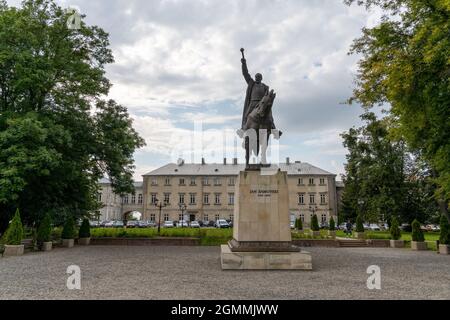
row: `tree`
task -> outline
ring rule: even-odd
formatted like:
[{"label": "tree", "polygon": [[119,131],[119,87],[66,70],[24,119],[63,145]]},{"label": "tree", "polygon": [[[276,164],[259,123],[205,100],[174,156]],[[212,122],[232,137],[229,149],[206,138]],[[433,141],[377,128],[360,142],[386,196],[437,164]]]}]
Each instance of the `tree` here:
[{"label": "tree", "polygon": [[343,0],[348,5],[355,3],[368,7],[377,6],[383,8],[384,16],[380,23],[372,28],[364,28],[362,37],[355,40],[350,52],[362,55],[359,65],[356,88],[350,102],[360,102],[364,108],[369,109],[376,105],[388,104],[390,116],[395,125],[391,129],[392,134],[405,140],[410,148],[417,151],[430,165],[437,188],[435,195],[439,202],[442,213],[449,219],[448,208],[450,197],[450,62],[448,58],[450,53],[450,6],[448,1],[430,0]]},{"label": "tree", "polygon": [[23,233],[24,233],[22,224],[20,216],[19,209],[17,209],[15,214],[4,236],[3,242],[8,245],[20,245],[23,237]]},{"label": "tree", "polygon": [[296,229],[300,231],[301,230],[303,230],[303,226],[302,221],[299,217],[297,220],[296,218],[295,225]]},{"label": "tree", "polygon": [[37,241],[38,245],[40,245],[45,242],[49,242],[51,239],[52,223],[50,215],[47,213],[44,218],[39,225],[37,233]]},{"label": "tree", "polygon": [[450,227],[449,223],[447,219],[444,215],[441,216],[440,225],[440,240],[439,238],[440,244],[443,244],[450,245]]},{"label": "tree", "polygon": [[329,230],[331,231],[335,231],[335,222],[333,218],[334,217],[331,217],[329,225]]},{"label": "tree", "polygon": [[3,1],[0,7],[0,211],[0,232],[5,228],[15,208],[21,207],[24,223],[30,223],[41,220],[47,212],[52,212],[56,224],[60,224],[68,214],[76,218],[88,215],[99,207],[96,197],[98,189],[97,183],[100,178],[108,175],[117,194],[132,192],[133,155],[136,149],[143,146],[144,142],[132,127],[132,122],[125,107],[119,105],[113,100],[104,101],[102,97],[108,94],[111,84],[105,76],[105,66],[113,62],[107,33],[97,26],[88,26],[82,19],[79,31],[68,29],[66,23],[70,15],[52,0],[25,0],[19,9],[8,7]]},{"label": "tree", "polygon": [[363,218],[362,215],[358,215],[356,219],[356,226],[355,231],[358,232],[362,232],[360,233],[364,232]]},{"label": "tree", "polygon": [[79,230],[79,238],[90,238],[91,234],[90,231],[90,227],[89,220],[87,219],[83,219],[82,223]]},{"label": "tree", "polygon": [[412,226],[412,241],[418,242],[422,242],[425,240],[424,237],[423,233],[421,229],[421,225],[419,221],[417,219],[413,221]]},{"label": "tree", "polygon": [[401,237],[401,231],[399,227],[399,223],[397,218],[396,217],[392,217],[390,225],[390,229],[391,239],[395,240],[399,240]]},{"label": "tree", "polygon": [[320,231],[320,228],[318,222],[318,218],[316,214],[314,214],[311,219],[311,230],[314,231]]},{"label": "tree", "polygon": [[75,224],[74,220],[72,216],[69,216],[66,220],[64,224],[63,230],[61,235],[62,239],[74,239],[75,237]]}]

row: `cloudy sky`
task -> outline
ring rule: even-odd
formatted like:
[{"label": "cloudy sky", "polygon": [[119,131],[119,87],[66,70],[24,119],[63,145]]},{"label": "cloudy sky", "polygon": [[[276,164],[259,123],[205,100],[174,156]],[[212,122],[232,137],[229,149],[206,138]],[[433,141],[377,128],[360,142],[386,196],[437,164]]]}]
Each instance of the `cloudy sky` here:
[{"label": "cloudy sky", "polygon": [[[136,177],[181,157],[190,162],[205,158],[207,162],[221,162],[224,156],[231,158],[237,156],[243,161],[242,143],[234,140],[233,132],[240,127],[246,84],[241,74],[240,48],[245,47],[250,74],[262,73],[266,84],[278,93],[273,112],[276,124],[285,134],[270,154],[310,163],[337,174],[342,174],[346,151],[342,146],[340,133],[359,123],[360,107],[342,104],[351,94],[358,57],[346,55],[352,40],[360,35],[362,26],[371,26],[380,18],[377,11],[367,13],[363,8],[346,6],[339,0],[90,0],[58,1],[64,7],[76,7],[86,16],[86,23],[100,26],[110,33],[111,45],[116,62],[107,68],[107,75],[114,85],[109,96],[129,108],[136,129],[146,140],[147,146],[136,153]],[[8,4],[17,5],[20,1],[10,0]]]}]

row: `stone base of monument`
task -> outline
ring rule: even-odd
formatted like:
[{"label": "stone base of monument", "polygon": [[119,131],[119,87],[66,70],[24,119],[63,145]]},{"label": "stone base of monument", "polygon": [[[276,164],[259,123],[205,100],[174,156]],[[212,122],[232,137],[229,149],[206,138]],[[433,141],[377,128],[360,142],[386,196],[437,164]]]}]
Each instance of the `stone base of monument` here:
[{"label": "stone base of monument", "polygon": [[305,251],[293,252],[264,252],[260,251],[256,252],[242,252],[232,251],[229,245],[221,245],[221,265],[223,270],[312,270],[312,258],[310,253]]},{"label": "stone base of monument", "polygon": [[236,188],[236,197],[234,212],[234,226],[233,239],[226,245],[221,245],[221,264],[223,270],[312,270],[312,258],[309,252],[301,251],[299,247],[292,245],[289,210],[287,173],[281,171],[264,174],[256,167],[252,167],[240,173]]}]

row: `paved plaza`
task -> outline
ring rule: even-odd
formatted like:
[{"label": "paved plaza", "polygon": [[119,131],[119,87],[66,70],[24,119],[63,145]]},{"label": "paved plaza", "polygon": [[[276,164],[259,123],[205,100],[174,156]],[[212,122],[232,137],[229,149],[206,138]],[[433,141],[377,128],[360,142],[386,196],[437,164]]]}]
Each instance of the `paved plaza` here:
[{"label": "paved plaza", "polygon": [[[217,300],[240,299],[450,299],[450,256],[443,256],[431,251],[423,252],[413,252],[407,249],[365,248],[307,248],[313,255],[314,271],[222,271],[220,267],[220,247],[152,247],[78,246],[71,249],[56,249],[48,253],[29,253],[21,257],[0,258],[0,299],[212,299]],[[69,290],[66,285],[67,277],[66,270],[69,265],[78,265],[81,269],[81,290]],[[378,265],[381,269],[381,290],[368,290],[366,283],[369,276],[366,272],[369,265]]]}]

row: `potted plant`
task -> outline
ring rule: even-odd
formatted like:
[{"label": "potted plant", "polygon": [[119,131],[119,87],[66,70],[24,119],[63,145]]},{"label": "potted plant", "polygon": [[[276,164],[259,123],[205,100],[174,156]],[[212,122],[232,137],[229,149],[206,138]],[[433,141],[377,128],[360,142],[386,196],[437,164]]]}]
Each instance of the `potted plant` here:
[{"label": "potted plant", "polygon": [[358,239],[364,239],[365,237],[364,227],[363,223],[363,219],[361,215],[359,214],[356,219],[356,224],[355,237]]},{"label": "potted plant", "polygon": [[316,214],[315,213],[312,217],[311,222],[311,233],[313,237],[319,237],[320,235],[320,228],[318,223],[318,219]]},{"label": "potted plant", "polygon": [[19,209],[17,209],[13,218],[4,236],[5,246],[3,256],[16,256],[23,255],[24,251],[24,245],[20,242],[22,242],[23,233],[24,233],[19,211]]},{"label": "potted plant", "polygon": [[82,223],[79,230],[79,235],[78,244],[81,245],[89,245],[91,237],[89,220],[88,219],[84,219],[82,222]]},{"label": "potted plant", "polygon": [[69,248],[73,247],[74,246],[75,228],[73,217],[70,216],[65,222],[62,233],[61,237],[62,237],[63,246]]},{"label": "potted plant", "polygon": [[440,232],[439,247],[438,249],[440,254],[447,254],[448,256],[450,249],[450,227],[449,222],[446,216],[442,214],[440,222]]},{"label": "potted plant", "polygon": [[424,238],[424,235],[420,227],[421,225],[419,221],[415,219],[412,224],[412,236],[411,249],[414,250],[427,250],[427,245]]},{"label": "potted plant", "polygon": [[404,246],[404,240],[401,240],[401,231],[399,227],[399,223],[397,218],[393,217],[391,221],[390,232],[391,238],[390,243],[390,247],[393,248],[403,248]]},{"label": "potted plant", "polygon": [[332,237],[333,238],[337,237],[336,236],[336,229],[335,222],[332,216],[329,223],[329,228],[328,235]]},{"label": "potted plant", "polygon": [[44,251],[48,251],[52,250],[52,244],[51,237],[52,227],[51,225],[52,223],[50,215],[47,213],[41,222],[38,228],[37,235],[37,243],[40,250]]}]

